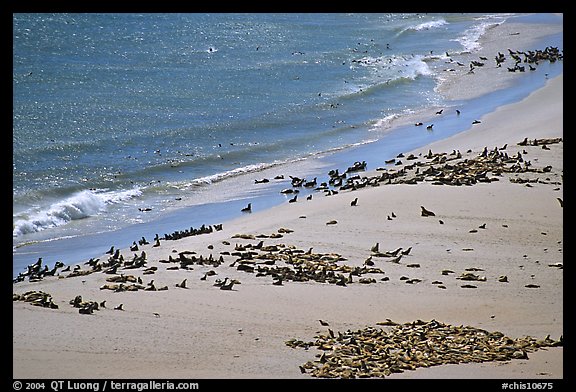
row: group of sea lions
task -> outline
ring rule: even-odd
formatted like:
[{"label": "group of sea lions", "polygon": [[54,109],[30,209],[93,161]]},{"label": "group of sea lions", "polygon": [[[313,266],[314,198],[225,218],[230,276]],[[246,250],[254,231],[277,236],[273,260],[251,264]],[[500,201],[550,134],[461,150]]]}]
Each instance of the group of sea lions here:
[{"label": "group of sea lions", "polygon": [[[284,342],[289,347],[307,349],[314,346],[321,351],[316,360],[307,362],[300,366],[300,371],[313,377],[324,378],[382,378],[409,370],[446,364],[455,364],[476,362],[507,361],[514,359],[528,359],[528,353],[549,347],[563,346],[563,336],[557,340],[551,339],[549,335],[539,340],[529,336],[513,339],[500,332],[492,332],[470,326],[455,326],[434,320],[426,321],[419,320],[402,324],[388,320],[377,324],[380,328],[371,326],[354,331],[335,332],[329,328],[327,333],[315,336],[313,341],[305,341],[293,338]],[[328,326],[328,322],[323,322],[323,326]]]}]

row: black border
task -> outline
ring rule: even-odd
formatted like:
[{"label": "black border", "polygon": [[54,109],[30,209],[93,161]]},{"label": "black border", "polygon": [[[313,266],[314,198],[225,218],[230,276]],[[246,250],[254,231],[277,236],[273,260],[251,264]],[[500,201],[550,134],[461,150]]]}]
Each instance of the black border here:
[{"label": "black border", "polygon": [[[574,19],[567,2],[524,1],[490,2],[481,1],[423,3],[417,2],[386,2],[344,3],[338,2],[322,3],[303,2],[231,3],[222,4],[180,1],[142,2],[123,3],[100,0],[92,2],[47,1],[43,2],[13,1],[2,6],[6,29],[6,37],[12,37],[12,13],[74,12],[102,12],[167,12],[234,12],[239,13],[274,12],[455,12],[558,12],[563,14],[568,26],[568,33],[564,34],[565,70],[565,86],[574,86],[571,47],[572,37],[576,36],[572,23]],[[574,391],[574,372],[572,343],[573,339],[572,319],[566,319],[576,310],[564,285],[564,364],[563,379],[355,379],[351,380],[337,379],[158,379],[108,379],[107,391],[111,390],[109,381],[139,383],[154,380],[158,382],[170,381],[176,385],[181,382],[198,383],[198,390],[221,390],[227,388],[255,388],[268,389],[276,387],[323,389],[349,390],[359,388],[367,388],[381,390],[385,388],[402,389],[421,388],[425,391],[461,391],[470,388],[486,391],[503,391],[502,384],[506,382],[517,386],[514,390],[533,391],[528,385],[552,383],[553,389],[540,389],[554,391],[567,390],[569,385]],[[574,215],[570,213],[573,202],[571,177],[569,172],[564,184],[564,201],[568,201],[564,211],[564,222]],[[10,390],[15,390],[16,381],[43,383],[48,391],[52,381],[61,381],[50,379],[13,379],[13,359],[9,367]],[[4,274],[11,280],[6,283],[3,297],[11,308],[12,275],[11,272]],[[565,265],[564,279],[570,282],[575,261],[568,257],[569,261]],[[101,392],[105,379],[61,379],[75,382],[98,383]],[[568,127],[568,132],[564,132],[563,139],[568,148],[573,138],[571,132],[576,132]],[[12,352],[12,343],[9,335],[5,332],[4,337]],[[564,231],[564,254],[570,251],[566,245],[566,234]],[[5,48],[5,56],[11,55],[12,51]],[[565,159],[565,169],[571,167]],[[9,321],[12,325],[13,317],[11,312]],[[13,64],[11,59],[3,65]],[[63,391],[68,390],[65,381]],[[8,91],[7,81],[5,90]]]}]

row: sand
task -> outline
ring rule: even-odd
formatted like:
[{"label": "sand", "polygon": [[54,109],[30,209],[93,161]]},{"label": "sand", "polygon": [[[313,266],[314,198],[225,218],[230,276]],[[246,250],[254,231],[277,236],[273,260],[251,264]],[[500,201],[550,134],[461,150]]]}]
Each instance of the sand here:
[{"label": "sand", "polygon": [[[552,166],[546,173],[504,173],[497,181],[466,186],[434,185],[430,182],[388,185],[343,191],[330,197],[316,192],[312,200],[300,200],[224,222],[221,231],[169,241],[139,247],[147,253],[147,266],[159,267],[153,275],[144,275],[143,268],[120,271],[142,278],[144,287],[153,279],[156,287],[167,286],[165,291],[116,292],[99,289],[111,275],[99,272],[67,279],[68,271],[38,282],[19,282],[12,287],[16,295],[35,289],[49,293],[60,309],[41,308],[21,301],[13,301],[13,377],[62,379],[83,378],[183,378],[310,379],[309,374],[302,374],[298,366],[316,359],[317,349],[289,348],[284,342],[291,338],[313,341],[315,334],[327,332],[318,320],[326,320],[334,331],[363,328],[389,318],[400,323],[432,319],[455,325],[467,325],[503,333],[513,338],[525,336],[559,339],[563,334],[563,269],[549,265],[563,262],[563,209],[556,198],[563,198],[563,142],[541,146],[518,146],[523,139],[563,137],[563,76],[558,76],[520,102],[501,107],[464,132],[411,152],[423,163],[429,150],[435,153],[461,151],[462,160],[476,158],[484,149],[505,148],[510,157],[520,152],[537,169]],[[273,285],[271,276],[259,277],[230,266],[238,257],[226,254],[220,267],[194,265],[192,270],[166,270],[171,264],[159,262],[186,250],[217,258],[224,252],[234,252],[236,245],[256,244],[261,240],[234,238],[235,234],[269,235],[285,227],[294,231],[277,238],[262,238],[265,245],[283,244],[318,253],[336,253],[347,259],[340,264],[361,266],[371,254],[371,248],[377,241],[381,251],[412,247],[411,252],[396,264],[374,256],[375,265],[386,273],[373,275],[377,281],[371,284],[351,283],[344,287],[327,283],[286,281],[282,286]],[[563,347],[554,347],[528,354],[530,358],[498,362],[435,366],[390,375],[390,379],[418,378],[563,379]],[[86,316],[68,303],[79,294],[85,300],[106,301],[106,307]],[[455,278],[467,268],[480,268],[487,281],[474,283],[475,289],[461,287],[465,282]],[[230,290],[221,290],[213,284],[224,277],[241,281]],[[435,217],[421,217],[421,205],[435,212]],[[124,248],[121,253],[127,261],[136,253]],[[534,180],[528,184],[509,181],[517,177]],[[418,283],[406,284],[403,276],[420,279]],[[359,172],[361,176],[379,175],[377,171]],[[186,277],[187,289],[175,287]],[[439,280],[445,285],[443,290],[431,282]],[[441,275],[444,269],[454,270],[455,274]],[[502,274],[508,276],[508,282],[497,281]],[[217,274],[201,279],[211,269]],[[83,263],[79,264],[82,271],[90,268]],[[124,311],[112,309],[122,303]],[[104,253],[100,258],[103,262],[110,256]],[[407,264],[419,264],[419,268],[409,268]],[[357,206],[349,205],[357,197]]]},{"label": "sand", "polygon": [[[516,79],[523,75],[519,72],[507,72],[506,67],[512,67],[514,63],[502,63],[501,68],[491,66],[498,51],[508,55],[508,48],[519,51],[534,50],[537,46],[533,42],[546,36],[562,32],[563,26],[556,24],[544,24],[522,23],[507,21],[506,23],[495,25],[487,29],[479,40],[479,50],[463,54],[456,59],[450,58],[446,61],[439,62],[435,67],[440,76],[441,82],[436,90],[445,97],[453,100],[464,99],[482,95],[497,90],[508,87]],[[467,65],[472,60],[478,60],[480,56],[488,58],[487,66],[476,67],[473,74],[469,74],[469,67],[455,65],[457,61]]]},{"label": "sand", "polygon": [[[449,152],[458,148],[464,155],[477,156],[484,146],[499,147],[506,143],[509,156],[525,149],[534,167],[552,166],[551,172],[539,176],[543,183],[521,184],[509,182],[506,174],[500,181],[469,186],[436,186],[429,183],[389,185],[342,192],[332,196],[315,195],[313,200],[286,204],[223,223],[223,231],[140,247],[147,252],[148,266],[159,266],[155,275],[143,275],[142,269],[124,271],[161,286],[168,285],[168,291],[115,292],[98,289],[110,275],[99,273],[70,278],[45,278],[42,282],[14,284],[15,294],[37,289],[51,294],[60,309],[40,308],[21,301],[13,303],[14,378],[306,378],[297,366],[314,359],[315,352],[290,348],[283,343],[289,338],[312,339],[322,328],[317,319],[328,320],[333,330],[358,329],[389,318],[398,322],[433,319],[456,325],[471,325],[515,337],[526,336],[559,338],[563,333],[563,270],[548,265],[563,262],[563,210],[556,198],[562,198],[563,143],[551,144],[548,151],[539,146],[516,146],[523,139],[562,137],[562,77],[558,77],[520,103],[505,106],[486,116],[470,130],[413,152]],[[237,257],[224,255],[225,263],[218,267],[196,266],[191,271],[169,270],[159,261],[186,249],[206,256],[234,250],[235,244],[255,244],[259,241],[231,238],[236,234],[272,234],[282,227],[295,230],[278,239],[264,238],[265,244],[291,244],[305,250],[312,246],[315,253],[340,253],[349,265],[361,265],[370,254],[370,247],[379,241],[381,250],[412,247],[412,252],[399,264],[376,260],[390,280],[367,285],[350,283],[347,287],[311,282],[287,282],[282,286],[273,286],[271,277],[258,277],[229,266]],[[391,375],[391,378],[563,378],[563,348],[551,348],[531,354],[529,359],[506,362],[441,366]],[[458,273],[469,267],[483,268],[487,281],[477,283],[477,289],[463,289],[454,276],[441,276],[442,269],[451,269]],[[108,307],[89,315],[80,315],[68,302],[79,294],[86,300],[106,301]],[[220,290],[212,284],[225,276],[242,282],[229,291]],[[436,217],[420,217],[421,204],[436,213]],[[423,280],[414,285],[398,279],[403,275]],[[187,277],[187,290],[174,286]],[[446,290],[430,283],[435,280],[443,280]],[[509,283],[497,282],[500,275],[508,275]],[[199,280],[210,269],[218,274]],[[359,205],[351,207],[349,202],[357,196]],[[111,309],[123,302],[125,311]],[[420,264],[421,268],[407,268],[407,263]],[[485,223],[486,229],[468,232]],[[123,249],[126,259],[134,253]],[[520,177],[539,177],[528,172]],[[396,219],[386,219],[394,211]],[[541,288],[525,288],[532,283]],[[335,219],[337,224],[325,225]]]}]

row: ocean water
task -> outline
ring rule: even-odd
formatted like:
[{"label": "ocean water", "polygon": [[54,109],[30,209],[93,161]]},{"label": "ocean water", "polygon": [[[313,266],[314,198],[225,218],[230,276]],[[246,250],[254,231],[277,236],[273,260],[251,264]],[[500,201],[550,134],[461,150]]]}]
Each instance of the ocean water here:
[{"label": "ocean water", "polygon": [[420,142],[401,129],[390,133],[388,125],[400,118],[446,104],[434,90],[440,76],[434,66],[447,59],[445,55],[477,51],[481,34],[492,25],[527,17],[521,14],[119,14],[13,14],[13,268],[16,273],[42,256],[49,265],[59,260],[69,263],[101,254],[114,242],[120,248],[143,236],[212,224],[240,215],[239,209],[250,202],[262,209],[284,201],[278,190],[289,186],[289,179],[255,187],[246,187],[246,178],[267,169],[281,173],[312,176],[336,162],[343,164],[354,156],[340,154],[386,144],[390,149],[377,151],[381,158]]}]

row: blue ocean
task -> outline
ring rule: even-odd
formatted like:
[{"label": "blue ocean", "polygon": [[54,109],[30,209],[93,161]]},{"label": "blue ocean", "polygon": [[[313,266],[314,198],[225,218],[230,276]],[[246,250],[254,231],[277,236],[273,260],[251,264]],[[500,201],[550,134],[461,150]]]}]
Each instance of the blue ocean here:
[{"label": "blue ocean", "polygon": [[[354,162],[369,152],[383,161],[399,151],[428,143],[430,137],[447,137],[441,134],[419,138],[400,131],[391,132],[387,125],[406,115],[447,104],[435,91],[439,76],[434,67],[444,53],[465,53],[476,49],[483,30],[505,21],[526,18],[524,14],[264,14],[133,14],[59,14],[13,14],[13,268],[15,274],[42,256],[46,264],[78,262],[101,254],[112,246],[123,247],[144,236],[218,223],[240,215],[240,208],[252,201],[255,209],[271,207],[286,200],[279,190],[289,185],[288,175],[319,177],[332,168]],[[248,188],[242,179],[269,168],[286,175],[285,180]],[[531,91],[520,90],[501,100],[520,99]],[[562,72],[560,63],[546,72]]]}]

